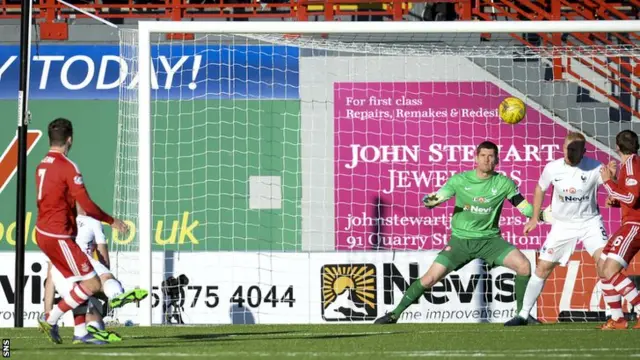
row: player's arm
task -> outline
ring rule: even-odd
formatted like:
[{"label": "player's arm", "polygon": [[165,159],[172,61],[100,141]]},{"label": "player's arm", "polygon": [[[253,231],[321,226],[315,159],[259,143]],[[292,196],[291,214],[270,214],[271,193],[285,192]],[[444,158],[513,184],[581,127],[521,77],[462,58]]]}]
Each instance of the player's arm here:
[{"label": "player's arm", "polygon": [[45,281],[44,305],[44,309],[45,313],[50,312],[53,308],[54,303],[55,287],[51,274],[52,265],[51,262],[47,262],[48,266],[47,272],[47,276]]},{"label": "player's arm", "polygon": [[552,179],[551,171],[548,163],[543,170],[543,171],[534,190],[534,194],[532,207],[530,219],[532,221],[537,222],[544,217],[542,211],[542,206],[547,189],[550,187]]},{"label": "player's arm", "polygon": [[611,167],[611,170],[615,172],[609,177],[615,182],[616,180],[617,182],[617,177],[616,173],[617,171],[616,167],[616,163],[612,161],[607,165],[606,166],[602,164],[599,165],[596,170],[597,170],[599,174],[597,179],[597,183],[600,187],[600,185],[604,185],[605,181],[602,175],[602,171]]},{"label": "player's arm", "polygon": [[110,268],[110,261],[107,244],[106,237],[104,233],[102,228],[102,224],[96,222],[94,230],[93,228],[94,236],[94,240],[96,243],[96,249],[98,254],[98,258],[100,262],[108,268]]},{"label": "player's arm", "polygon": [[97,205],[93,201],[90,197],[84,185],[82,175],[74,169],[68,172],[67,177],[67,183],[71,194],[89,216],[100,221],[106,222],[110,225],[114,224],[114,219],[106,213]]},{"label": "player's arm", "polygon": [[106,244],[98,244],[96,248],[96,249],[98,256],[98,260],[109,269],[110,267],[110,261],[109,257],[108,248]]},{"label": "player's arm", "polygon": [[532,205],[526,200],[522,194],[518,193],[507,199],[511,204],[519,210],[521,214],[529,218],[533,218],[534,209]]},{"label": "player's arm", "polygon": [[612,177],[610,170],[605,168],[601,171],[601,175],[604,182],[604,186],[610,197],[622,204],[632,206],[637,202],[640,195],[640,175],[636,169],[629,174],[625,169],[626,176],[621,176],[621,181],[616,182]]},{"label": "player's arm", "polygon": [[457,181],[457,177],[455,176],[450,177],[446,183],[436,192],[425,195],[422,200],[425,207],[429,208],[433,208],[438,205],[448,200],[455,195],[455,185]]},{"label": "player's arm", "polygon": [[[606,207],[613,208],[619,208],[620,206],[620,201],[610,195],[607,190],[608,195],[605,204]],[[601,164],[597,169],[598,173],[598,177],[597,182],[598,186],[604,185],[605,181],[603,179],[602,171],[604,170],[604,166]],[[616,174],[612,174],[614,175],[610,178],[615,182],[617,181]],[[610,165],[614,165],[616,164],[612,164]]]},{"label": "player's arm", "polygon": [[[514,181],[510,179],[508,184],[509,188],[507,195],[507,199],[512,205],[518,209],[521,214],[528,218],[534,218],[534,213],[537,219],[544,217],[540,210],[542,201],[540,199],[540,204],[537,211],[532,204],[528,202],[520,192],[517,186]],[[542,199],[544,198],[544,193],[542,190],[540,197]]]}]

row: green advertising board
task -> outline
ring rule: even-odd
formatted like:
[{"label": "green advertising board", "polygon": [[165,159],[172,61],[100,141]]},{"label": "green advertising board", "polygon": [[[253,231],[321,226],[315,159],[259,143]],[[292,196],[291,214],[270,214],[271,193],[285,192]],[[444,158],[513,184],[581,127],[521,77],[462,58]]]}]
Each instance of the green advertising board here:
[{"label": "green advertising board", "polygon": [[[258,92],[267,94],[264,88],[250,89],[235,96],[213,96],[210,89],[202,96],[192,93],[189,99],[175,100],[184,97],[179,93],[162,94],[152,103],[153,149],[153,221],[152,238],[154,250],[223,251],[295,251],[301,248],[300,102],[297,95],[276,96],[277,90],[261,98],[249,94]],[[28,156],[27,183],[27,251],[37,251],[34,232],[37,213],[35,198],[35,168],[48,150],[47,125],[53,118],[64,117],[74,121],[74,144],[69,156],[80,168],[92,199],[106,211],[113,212],[118,135],[118,119],[121,108],[116,87],[100,92],[96,82],[107,80],[93,79],[84,89],[70,91],[67,83],[76,84],[82,81],[72,77],[81,75],[68,73],[69,80],[56,81],[61,64],[51,63],[44,82],[45,70],[36,67],[32,80],[30,139],[35,142]],[[16,166],[16,158],[10,150],[15,147],[17,102],[14,91],[0,91],[0,113],[5,114],[0,126],[0,153],[7,151],[0,164],[0,180],[6,180],[0,187],[0,251],[13,251],[15,245],[16,177],[11,175]],[[280,199],[279,206],[255,209],[250,206],[250,177],[279,177]],[[118,50],[112,46],[49,46],[43,52],[68,53],[65,62],[79,54],[86,54],[99,67],[105,56]],[[132,222],[131,233],[124,235],[112,234],[107,225],[105,231],[110,242],[120,250],[137,250],[137,229]],[[13,63],[0,79],[0,85],[11,87],[16,78],[17,63]],[[0,47],[0,64],[7,64],[16,47]],[[238,76],[248,85],[247,78],[281,76],[249,73]],[[127,186],[138,187],[134,177],[118,176]],[[265,61],[246,54],[244,64]],[[274,67],[294,67],[287,59],[284,65],[271,64]],[[182,89],[186,86],[171,84],[170,89]],[[207,58],[218,66],[222,60]],[[116,71],[106,66],[107,74]],[[166,79],[158,77],[161,87]],[[186,52],[184,57],[194,57]]]}]

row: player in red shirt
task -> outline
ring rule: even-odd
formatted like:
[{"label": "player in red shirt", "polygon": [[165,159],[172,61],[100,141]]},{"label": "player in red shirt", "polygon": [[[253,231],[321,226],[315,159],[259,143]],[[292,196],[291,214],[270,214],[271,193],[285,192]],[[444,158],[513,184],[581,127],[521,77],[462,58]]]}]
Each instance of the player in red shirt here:
[{"label": "player in red shirt", "polygon": [[[636,314],[640,306],[640,294],[631,280],[621,272],[640,250],[640,158],[637,153],[640,148],[638,135],[630,130],[625,130],[616,135],[617,152],[620,156],[622,164],[617,181],[614,181],[616,173],[616,162],[610,162],[608,166],[601,169],[601,173],[605,188],[609,195],[607,206],[622,207],[622,223],[620,227],[609,239],[603,250],[607,257],[600,275],[605,300],[612,309],[612,318],[607,321],[601,328],[607,330],[626,329],[628,325],[624,316],[614,316],[614,314],[622,314],[621,296],[636,308]],[[640,329],[640,320],[633,328]],[[620,309],[620,311],[613,311],[615,309]]]},{"label": "player in red shirt", "polygon": [[75,325],[73,343],[107,344],[106,342],[97,340],[87,332],[85,324],[86,306],[88,298],[101,289],[101,284],[87,256],[74,241],[77,230],[76,220],[77,216],[76,201],[90,216],[107,223],[122,234],[129,230],[124,222],[114,219],[103,211],[91,200],[84,185],[82,176],[77,166],[66,156],[72,146],[73,128],[70,120],[59,118],[52,121],[48,127],[48,132],[50,147],[49,151],[36,169],[36,195],[38,211],[36,226],[36,238],[38,245],[51,262],[66,279],[75,283],[68,296],[57,304],[39,323],[42,330],[55,343],[63,342],[58,333],[57,322],[66,311],[74,310]]}]

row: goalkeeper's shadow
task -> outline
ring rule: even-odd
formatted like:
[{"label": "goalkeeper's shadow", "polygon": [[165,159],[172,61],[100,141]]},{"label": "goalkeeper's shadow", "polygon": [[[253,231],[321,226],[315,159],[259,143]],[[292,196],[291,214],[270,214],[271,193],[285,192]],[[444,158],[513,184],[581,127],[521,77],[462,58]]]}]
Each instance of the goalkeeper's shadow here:
[{"label": "goalkeeper's shadow", "polygon": [[136,340],[163,339],[174,339],[190,341],[209,340],[215,340],[220,338],[242,336],[249,336],[272,335],[278,335],[291,334],[297,331],[274,331],[270,332],[260,331],[243,332],[221,333],[197,334],[182,334],[178,335],[158,336],[142,336],[136,337]]},{"label": "goalkeeper's shadow", "polygon": [[390,335],[386,333],[371,333],[349,334],[317,334],[317,335],[306,333],[295,334],[297,331],[277,331],[273,332],[239,333],[215,334],[207,334],[179,335],[172,338],[190,341],[214,340],[217,342],[231,342],[254,341],[265,341],[276,340],[280,341],[285,340],[330,340],[350,338],[367,337],[382,335]]}]

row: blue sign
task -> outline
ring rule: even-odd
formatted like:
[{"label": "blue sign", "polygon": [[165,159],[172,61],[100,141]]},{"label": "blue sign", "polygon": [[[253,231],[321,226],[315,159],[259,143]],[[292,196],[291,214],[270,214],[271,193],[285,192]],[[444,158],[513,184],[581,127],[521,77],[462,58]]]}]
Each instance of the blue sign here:
[{"label": "blue sign", "polygon": [[[280,46],[194,45],[182,44],[178,45],[156,45],[152,47],[152,98],[157,99],[299,99],[299,49],[295,47]],[[118,99],[121,87],[135,89],[138,85],[138,76],[130,70],[137,58],[127,58],[126,50],[121,59],[119,45],[41,45],[33,47],[30,78],[30,99]],[[19,79],[19,45],[0,46],[0,99],[17,99]]]}]

